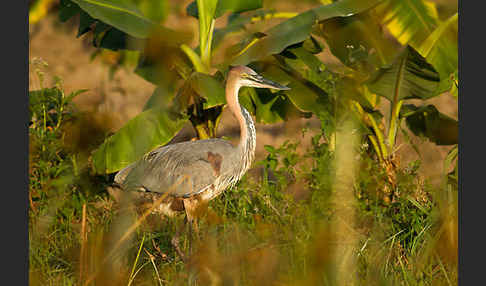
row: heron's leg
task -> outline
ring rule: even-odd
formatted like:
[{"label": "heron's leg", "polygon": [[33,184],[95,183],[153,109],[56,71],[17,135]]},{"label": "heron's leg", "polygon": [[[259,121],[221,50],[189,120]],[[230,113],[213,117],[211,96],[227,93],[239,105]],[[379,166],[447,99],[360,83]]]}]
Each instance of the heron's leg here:
[{"label": "heron's leg", "polygon": [[196,220],[196,218],[197,200],[192,199],[188,198],[190,199],[184,199],[183,202],[186,214],[187,221],[189,226],[189,251],[190,255],[192,253],[193,237],[193,233],[198,234],[199,232]]},{"label": "heron's leg", "polygon": [[198,205],[198,201],[197,200],[189,199],[184,199],[183,202],[186,214],[186,216],[190,226],[192,232],[193,229],[196,234],[200,233],[199,232],[198,227],[195,219],[196,217],[196,210]]},{"label": "heron's leg", "polygon": [[181,227],[177,226],[176,227],[176,234],[172,237],[171,242],[172,245],[183,262],[186,263],[187,261],[185,256],[181,250],[180,248],[179,241],[181,229]]},{"label": "heron's leg", "polygon": [[116,203],[120,203],[121,200],[123,195],[123,192],[120,187],[116,185],[112,185],[107,187],[107,191],[111,197],[115,200]]}]

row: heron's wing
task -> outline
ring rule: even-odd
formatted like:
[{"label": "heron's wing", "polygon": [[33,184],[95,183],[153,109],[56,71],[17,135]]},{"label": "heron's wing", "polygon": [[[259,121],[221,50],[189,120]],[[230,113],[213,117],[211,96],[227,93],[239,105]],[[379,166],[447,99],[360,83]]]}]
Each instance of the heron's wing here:
[{"label": "heron's wing", "polygon": [[122,184],[128,174],[133,168],[136,164],[137,163],[133,163],[129,165],[121,170],[115,175],[114,180],[115,183]]},{"label": "heron's wing", "polygon": [[160,193],[168,193],[173,196],[184,197],[199,193],[212,185],[220,175],[223,167],[224,160],[234,151],[234,147],[229,143],[223,140],[211,139],[213,140],[205,140],[175,144],[159,148],[147,154],[139,161],[122,170],[117,176],[125,190],[137,190],[144,189],[148,191]]}]

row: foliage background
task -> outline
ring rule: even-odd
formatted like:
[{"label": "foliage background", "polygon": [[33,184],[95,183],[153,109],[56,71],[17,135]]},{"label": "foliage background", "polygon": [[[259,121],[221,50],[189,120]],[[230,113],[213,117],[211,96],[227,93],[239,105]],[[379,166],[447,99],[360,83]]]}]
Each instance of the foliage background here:
[{"label": "foliage background", "polygon": [[[63,88],[67,94],[80,89],[88,90],[74,99],[79,109],[94,115],[86,128],[96,133],[90,126],[99,126],[104,130],[115,131],[142,110],[147,100],[153,92],[154,86],[133,73],[129,67],[118,66],[119,57],[114,53],[107,50],[93,58],[96,53],[88,38],[75,39],[77,32],[77,25],[71,21],[64,25],[58,22],[54,4],[52,11],[29,27],[29,59],[41,58],[47,62],[48,66],[44,68],[46,76],[43,86],[53,86],[56,82],[55,75],[63,79]],[[280,152],[289,156],[289,161],[296,160],[292,156],[294,151],[300,154],[312,145],[310,138],[319,131],[320,121],[314,117],[307,119],[297,119],[286,122],[269,125],[257,124],[257,152],[256,161],[265,160],[270,152],[275,156]],[[401,146],[398,151],[402,167],[418,159],[422,160],[417,172],[435,187],[440,188],[443,176],[443,163],[451,146],[439,146],[412,135],[412,140],[418,147],[422,158],[419,158],[411,145],[399,134],[397,146]],[[186,6],[192,1],[169,1],[170,12],[163,23],[169,27],[178,28],[183,27],[197,32],[198,23],[195,19],[186,15]],[[264,8],[274,8],[279,11],[301,12],[316,6],[319,1],[301,1],[297,3],[289,1],[264,1]],[[440,96],[424,103],[432,103],[442,112],[457,120],[457,100],[450,96]],[[229,112],[225,111],[217,134],[234,138],[238,136],[237,124]],[[243,220],[241,226],[248,222],[246,216],[234,210],[221,209],[221,204],[214,204],[218,214],[223,214]],[[446,14],[457,10],[457,1],[436,1],[439,12]],[[420,213],[413,209],[403,213],[412,217],[406,223],[421,225],[428,225]],[[196,135],[189,124],[179,135],[174,138],[173,142],[189,140]],[[340,65],[335,57],[326,50],[318,57],[329,66]],[[29,90],[37,90],[42,86],[35,72],[32,68],[29,77]],[[299,140],[303,143],[296,146],[284,145],[280,151],[263,146],[269,144],[277,148],[290,138],[291,142]],[[259,254],[271,262],[276,256],[270,249],[268,253]],[[227,197],[229,201],[237,204],[243,204],[243,209],[249,207],[235,197]],[[216,28],[225,26],[225,19],[219,19],[216,23]],[[249,173],[256,174],[261,171],[261,166],[257,166]],[[302,137],[300,130],[305,126],[310,130]],[[243,187],[239,192],[247,192],[251,184]],[[298,188],[290,185],[289,190],[299,192]],[[79,221],[76,221],[74,232],[78,231]],[[268,230],[263,229],[261,234],[264,238]],[[91,134],[80,132],[80,138]],[[268,223],[271,230],[274,218]],[[404,187],[410,182],[403,180]],[[315,235],[327,236],[326,232]],[[280,179],[281,174],[277,171],[276,176]],[[79,219],[79,213],[72,218]],[[271,214],[273,210],[263,210]],[[268,24],[274,24],[271,19]],[[218,268],[216,260],[214,267]]]},{"label": "foliage background", "polygon": [[[30,32],[29,59],[37,57],[45,60],[50,65],[45,69],[48,74],[60,76],[63,80],[65,88],[68,92],[80,89],[89,90],[82,96],[78,97],[74,100],[81,109],[106,113],[111,117],[112,130],[116,130],[122,126],[130,119],[141,112],[146,102],[151,95],[155,86],[127,69],[118,68],[110,80],[110,65],[114,64],[117,59],[115,54],[108,51],[101,57],[91,58],[96,49],[92,46],[88,37],[75,40],[77,29],[75,22],[70,21],[70,25],[64,25],[57,20],[56,12],[51,12],[44,18],[34,25],[29,26]],[[315,127],[319,127],[319,121],[315,118],[298,120],[270,125],[257,124],[257,160],[263,158],[263,146],[271,142],[277,145],[283,143],[286,139],[299,138],[286,125],[296,128],[303,127],[306,121]],[[422,140],[412,134],[412,140],[420,147],[422,158],[422,164],[419,170],[420,174],[433,179],[434,184],[439,182],[442,169],[442,165],[436,162],[442,162],[450,148],[449,146],[438,146],[427,140]],[[199,27],[196,19],[187,15],[185,8],[191,1],[172,1],[170,6],[172,10],[164,24],[173,28],[183,27],[196,31]],[[290,11],[301,12],[316,6],[316,1],[299,1],[298,5],[289,1],[263,1],[264,8],[282,11]],[[434,105],[443,113],[455,119],[458,118],[457,100],[449,96],[438,96],[426,102]],[[236,135],[237,124],[228,112],[224,112],[218,132],[220,134]],[[403,144],[398,153],[405,164],[420,158],[409,144]],[[457,7],[457,1],[451,0],[436,0],[439,11],[454,11]],[[194,135],[189,124],[175,141],[191,139]],[[326,50],[320,56],[324,63],[337,64],[337,59]],[[32,71],[29,76],[29,90],[39,89],[39,84]],[[216,21],[216,27],[225,25],[223,17]],[[47,79],[46,86],[54,82],[52,77]],[[403,135],[399,135],[398,145],[404,141]],[[197,36],[192,40],[197,43]]]}]

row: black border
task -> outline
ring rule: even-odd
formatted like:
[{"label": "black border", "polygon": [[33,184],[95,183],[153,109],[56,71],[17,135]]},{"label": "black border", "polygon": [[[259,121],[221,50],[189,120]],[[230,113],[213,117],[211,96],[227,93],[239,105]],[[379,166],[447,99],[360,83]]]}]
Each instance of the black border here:
[{"label": "black border", "polygon": [[2,285],[28,285],[28,203],[28,69],[28,49],[29,45],[28,32],[28,1],[10,1],[8,7],[5,7],[1,24],[3,28],[2,39],[2,99],[2,106],[0,119],[3,124],[1,140],[2,144],[1,171],[1,217],[3,221],[2,228],[2,260]]},{"label": "black border", "polygon": [[458,34],[459,50],[459,78],[460,82],[458,102],[459,106],[459,188],[459,219],[458,223],[459,231],[459,276],[459,285],[484,285],[484,258],[481,254],[485,252],[485,238],[483,234],[484,227],[485,193],[485,184],[482,180],[486,175],[482,174],[484,167],[484,150],[485,142],[483,138],[485,119],[481,116],[486,115],[484,101],[484,59],[485,47],[484,43],[485,28],[479,23],[485,18],[483,9],[473,4],[481,2],[458,0],[459,26]]}]

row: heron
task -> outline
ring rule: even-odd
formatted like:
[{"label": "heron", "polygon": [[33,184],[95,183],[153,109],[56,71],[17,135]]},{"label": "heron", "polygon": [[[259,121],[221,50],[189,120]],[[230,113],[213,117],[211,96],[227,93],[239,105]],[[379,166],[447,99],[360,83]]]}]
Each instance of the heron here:
[{"label": "heron", "polygon": [[225,190],[232,187],[239,181],[249,168],[255,156],[256,138],[256,132],[254,123],[250,114],[239,102],[238,97],[240,88],[244,86],[260,88],[267,88],[279,90],[289,90],[290,88],[262,77],[249,67],[243,66],[230,67],[227,78],[225,89],[227,105],[239,124],[240,132],[240,139],[236,146],[229,141],[218,138],[181,142],[160,147],[146,154],[139,160],[129,165],[117,173],[114,179],[114,185],[118,188],[109,190],[114,197],[120,196],[113,192],[120,189],[123,193],[130,192],[135,200],[142,202],[156,202],[160,196],[164,196],[159,205],[155,207],[153,212],[169,216],[185,211],[188,223],[192,226],[198,206],[210,201],[219,195]]}]

